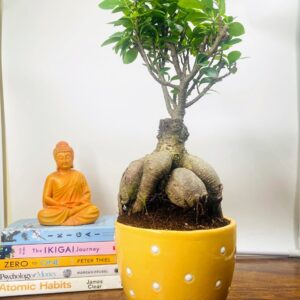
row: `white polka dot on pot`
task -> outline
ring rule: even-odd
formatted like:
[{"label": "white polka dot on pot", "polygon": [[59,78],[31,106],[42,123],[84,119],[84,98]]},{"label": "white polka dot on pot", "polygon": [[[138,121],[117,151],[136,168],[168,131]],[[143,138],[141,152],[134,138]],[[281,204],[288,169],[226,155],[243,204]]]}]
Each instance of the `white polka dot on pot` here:
[{"label": "white polka dot on pot", "polygon": [[220,249],[220,253],[224,255],[226,253],[226,249],[223,245]]},{"label": "white polka dot on pot", "polygon": [[189,273],[185,275],[184,278],[185,282],[188,283],[192,282],[194,278],[192,274]]},{"label": "white polka dot on pot", "polygon": [[128,266],[126,269],[126,273],[129,277],[132,276],[132,271]]},{"label": "white polka dot on pot", "polygon": [[133,290],[129,290],[129,293],[131,297],[135,297],[135,294]]},{"label": "white polka dot on pot", "polygon": [[153,290],[154,290],[158,292],[160,289],[160,284],[157,282],[153,282],[152,286]]},{"label": "white polka dot on pot", "polygon": [[216,288],[220,288],[222,284],[222,281],[221,280],[217,280],[215,286]]},{"label": "white polka dot on pot", "polygon": [[152,245],[151,248],[151,253],[155,255],[159,254],[160,252],[160,250],[158,246],[156,245]]}]

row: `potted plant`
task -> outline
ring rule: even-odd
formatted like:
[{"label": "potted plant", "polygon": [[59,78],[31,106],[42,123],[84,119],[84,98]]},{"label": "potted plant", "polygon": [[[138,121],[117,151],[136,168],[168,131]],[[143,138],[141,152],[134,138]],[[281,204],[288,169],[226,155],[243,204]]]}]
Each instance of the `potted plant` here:
[{"label": "potted plant", "polygon": [[189,135],[184,120],[186,111],[211,91],[215,84],[237,71],[237,62],[241,56],[241,52],[230,49],[242,40],[238,37],[245,33],[243,25],[225,14],[225,0],[103,0],[99,6],[103,9],[110,9],[114,13],[120,13],[121,17],[111,24],[123,28],[113,34],[102,45],[114,44],[114,51],[120,54],[125,64],[132,63],[139,55],[152,78],[161,86],[169,118],[160,120],[157,146],[153,152],[129,164],[121,179],[119,194],[119,216],[116,226],[116,237],[118,260],[125,293],[128,299],[152,300],[157,299],[173,300],[216,299],[226,299],[233,275],[236,232],[235,220],[223,217],[221,206],[222,194],[222,184],[215,170],[203,160],[187,152],[184,145]]}]

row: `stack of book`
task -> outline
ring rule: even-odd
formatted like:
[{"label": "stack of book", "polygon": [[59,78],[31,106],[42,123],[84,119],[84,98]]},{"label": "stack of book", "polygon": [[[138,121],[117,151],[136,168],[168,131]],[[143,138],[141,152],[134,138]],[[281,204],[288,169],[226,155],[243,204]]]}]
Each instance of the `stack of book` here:
[{"label": "stack of book", "polygon": [[95,290],[121,288],[121,282],[116,263],[116,258],[114,236],[114,228],[115,216],[102,216],[93,224],[78,226],[41,226],[36,219],[27,219],[18,221],[1,231],[0,258],[0,297],[33,294],[40,294]]}]

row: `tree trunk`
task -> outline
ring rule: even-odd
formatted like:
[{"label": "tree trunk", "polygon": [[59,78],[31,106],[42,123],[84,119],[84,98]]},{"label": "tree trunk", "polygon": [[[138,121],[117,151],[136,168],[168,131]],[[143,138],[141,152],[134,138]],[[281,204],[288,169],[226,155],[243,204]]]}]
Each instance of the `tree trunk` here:
[{"label": "tree trunk", "polygon": [[184,124],[182,119],[171,119],[167,118],[169,119],[164,119],[160,120],[159,127],[159,131],[157,136],[158,142],[157,146],[155,151],[159,152],[160,151],[166,151],[170,153],[174,158],[181,159],[184,153],[186,153],[185,146],[185,141],[189,138],[189,133],[186,126]]}]

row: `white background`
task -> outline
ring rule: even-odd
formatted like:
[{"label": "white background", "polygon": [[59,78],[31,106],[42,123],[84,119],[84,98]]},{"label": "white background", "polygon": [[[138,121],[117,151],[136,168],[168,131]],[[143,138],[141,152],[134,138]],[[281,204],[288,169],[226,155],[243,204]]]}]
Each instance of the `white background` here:
[{"label": "white background", "polygon": [[[5,224],[4,209],[4,200],[3,181],[3,154],[2,133],[2,114],[3,110],[2,95],[2,85],[0,82],[0,94],[1,92],[0,99],[0,142],[1,140],[0,147],[0,228],[3,228]],[[0,21],[2,25],[2,1],[0,1]],[[0,70],[1,74],[0,75],[1,82],[2,80],[2,70]],[[2,47],[1,47],[0,51],[0,55],[1,57],[1,53]],[[0,26],[0,31],[1,29],[1,24]],[[1,43],[0,41],[0,47]]]},{"label": "white background", "polygon": [[[2,151],[2,145],[0,148],[0,229],[2,229],[3,228],[5,224],[4,203],[4,199],[3,182],[3,171],[2,173],[3,168]],[[1,135],[2,135],[1,129],[0,131],[0,140],[2,139]],[[1,120],[1,116],[0,118]],[[1,124],[0,126],[1,128]]]},{"label": "white background", "polygon": [[[117,196],[119,180],[128,163],[154,150],[159,119],[167,116],[160,88],[147,73],[140,60],[131,65],[123,65],[120,58],[109,47],[101,48],[101,44],[115,29],[107,23],[117,17],[98,8],[96,0],[5,0],[4,4],[3,49],[4,95],[6,109],[10,215],[10,221],[36,216],[37,211],[41,208],[43,184],[46,176],[56,168],[51,154],[54,146],[59,140],[68,140],[75,150],[75,167],[85,174],[91,187],[94,201],[104,214],[117,212]],[[271,0],[228,0],[227,10],[245,25],[247,33],[242,44],[238,48],[250,59],[241,60],[237,74],[217,85],[218,94],[210,95],[187,111],[186,122],[190,132],[190,138],[186,145],[189,152],[205,159],[216,168],[224,184],[224,213],[236,219],[238,226],[238,251],[250,253],[287,253],[295,248],[295,208],[296,195],[298,140],[296,38],[297,1]]]}]

